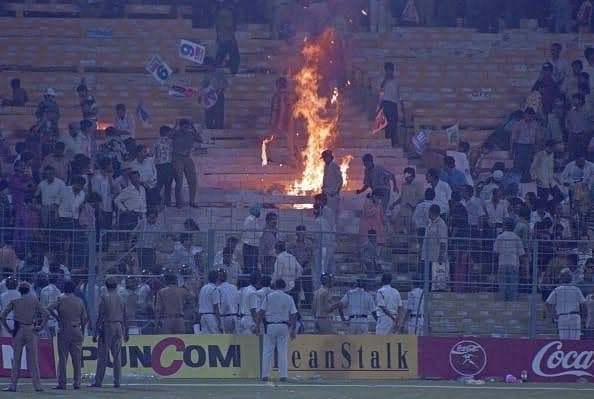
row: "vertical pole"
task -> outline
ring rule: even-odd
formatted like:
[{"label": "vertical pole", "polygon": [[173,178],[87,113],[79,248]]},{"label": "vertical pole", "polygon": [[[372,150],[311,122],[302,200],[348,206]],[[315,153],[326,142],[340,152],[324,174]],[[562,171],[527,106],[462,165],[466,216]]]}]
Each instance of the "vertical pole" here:
[{"label": "vertical pole", "polygon": [[207,242],[207,254],[208,264],[205,270],[209,271],[214,267],[215,250],[216,230],[214,229],[209,229],[207,235],[208,233]]},{"label": "vertical pole", "polygon": [[538,270],[538,241],[533,239],[532,244],[532,269],[531,273],[532,277],[531,286],[530,309],[530,327],[529,334],[530,338],[535,338],[537,333],[536,318],[537,320],[537,299],[538,291],[537,293]]},{"label": "vertical pole", "polygon": [[[88,243],[88,269],[87,298],[90,314],[89,316],[91,321],[96,320],[97,312],[95,301],[96,295],[95,296],[97,278],[96,277],[97,272],[96,263],[98,258],[96,252],[96,229],[90,229],[87,231]],[[102,235],[100,237],[99,248],[102,248],[101,244],[105,233],[101,231]]]},{"label": "vertical pole", "polygon": [[424,284],[423,288],[424,296],[424,312],[423,335],[428,336],[430,332],[430,321],[431,323],[430,310],[431,306],[430,305],[430,283],[431,267],[429,261],[425,260],[424,263]]}]

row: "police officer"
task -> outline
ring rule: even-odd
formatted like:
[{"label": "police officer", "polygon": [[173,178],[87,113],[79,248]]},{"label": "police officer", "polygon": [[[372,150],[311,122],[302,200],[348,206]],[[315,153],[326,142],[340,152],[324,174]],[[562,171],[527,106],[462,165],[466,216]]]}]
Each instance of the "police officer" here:
[{"label": "police officer", "polygon": [[235,285],[227,282],[227,272],[223,269],[218,269],[218,284],[217,289],[220,295],[220,307],[221,319],[222,333],[227,334],[235,334],[237,330],[237,319],[239,308],[239,291]]},{"label": "police officer", "polygon": [[274,291],[267,294],[262,303],[259,313],[258,321],[256,329],[256,333],[260,335],[262,331],[262,325],[264,325],[265,331],[262,364],[262,380],[267,382],[270,374],[271,364],[275,349],[277,350],[280,379],[281,382],[286,382],[288,375],[288,363],[287,359],[288,351],[288,341],[289,335],[293,340],[296,336],[296,328],[297,310],[293,298],[284,292],[287,284],[281,279],[277,279],[274,284]]},{"label": "police officer", "polygon": [[338,306],[338,304],[332,304],[332,295],[330,291],[332,284],[333,276],[325,272],[321,277],[320,281],[322,286],[314,292],[313,305],[313,313],[315,320],[315,332],[319,334],[335,334],[332,322],[332,313]]},{"label": "police officer", "polygon": [[[375,309],[373,298],[370,293],[365,290],[366,282],[362,279],[358,279],[355,288],[348,291],[341,300],[338,307],[341,319],[345,322],[348,322],[348,330],[349,334],[367,334],[369,330],[368,318],[371,313],[375,316],[374,308]],[[344,314],[344,309],[347,309],[348,321]]]},{"label": "police officer", "polygon": [[243,335],[249,335],[254,333],[257,319],[257,314],[259,307],[259,300],[257,294],[257,287],[260,282],[260,277],[259,273],[255,272],[250,275],[250,284],[240,290],[240,309],[239,333]]},{"label": "police officer", "polygon": [[81,361],[82,355],[83,333],[87,320],[87,314],[85,306],[81,299],[74,295],[75,283],[71,280],[67,280],[64,285],[64,296],[60,298],[48,308],[49,313],[59,322],[58,345],[58,385],[53,389],[65,390],[67,382],[66,373],[66,367],[69,355],[71,356],[73,369],[73,387],[76,391],[80,388],[81,378]]},{"label": "police officer", "polygon": [[[4,327],[13,337],[13,348],[14,356],[12,365],[11,378],[10,384],[2,391],[12,392],[16,392],[23,347],[27,349],[28,368],[31,374],[35,391],[42,392],[43,388],[40,381],[38,360],[37,355],[37,339],[36,332],[42,331],[46,326],[49,314],[36,298],[30,294],[30,287],[28,283],[20,283],[19,288],[20,298],[12,300],[4,310],[0,314],[0,319]],[[14,328],[10,328],[6,320],[7,315],[13,311]],[[41,324],[35,327],[35,319],[39,313],[41,316]]]},{"label": "police officer", "polygon": [[216,285],[218,278],[218,272],[215,270],[211,270],[208,274],[208,283],[202,287],[200,291],[198,307],[200,316],[200,320],[201,332],[204,334],[215,334],[220,333],[221,329],[220,310],[220,302],[221,298]]},{"label": "police officer", "polygon": [[100,388],[104,379],[109,353],[111,353],[113,365],[114,388],[120,388],[121,370],[121,354],[122,338],[126,343],[128,340],[128,321],[125,304],[121,297],[117,292],[118,282],[117,278],[113,277],[106,278],[105,285],[108,291],[100,300],[97,319],[94,332],[93,341],[98,343],[97,351],[98,355],[95,382],[88,386],[93,387]]},{"label": "police officer", "polygon": [[128,317],[129,321],[129,327],[136,327],[137,314],[139,309],[138,280],[132,276],[128,276],[125,280],[125,288],[120,294],[125,304],[126,308],[126,313]]},{"label": "police officer", "polygon": [[403,323],[407,328],[407,333],[413,335],[423,335],[424,331],[424,292],[422,287],[423,285],[423,276],[417,275],[412,277],[412,285],[413,289],[408,293],[406,307],[406,311]]},{"label": "police officer", "polygon": [[399,291],[391,286],[392,276],[390,273],[384,273],[382,277],[382,287],[376,292],[377,313],[376,334],[381,335],[391,334],[397,332],[398,328],[398,318],[402,313],[402,301]]},{"label": "police officer", "polygon": [[177,278],[173,273],[167,272],[164,277],[167,286],[158,291],[156,299],[156,305],[155,309],[157,325],[161,334],[183,334],[186,332],[184,315],[184,310],[185,304],[192,301],[192,296],[189,291],[177,286]]}]

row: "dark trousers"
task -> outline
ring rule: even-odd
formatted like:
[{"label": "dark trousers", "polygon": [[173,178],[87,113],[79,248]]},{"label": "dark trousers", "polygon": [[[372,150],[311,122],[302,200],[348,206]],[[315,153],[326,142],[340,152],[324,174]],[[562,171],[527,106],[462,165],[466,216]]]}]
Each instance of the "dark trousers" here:
[{"label": "dark trousers", "polygon": [[537,196],[542,199],[546,201],[548,201],[549,197],[552,196],[552,201],[558,204],[559,203],[563,201],[564,197],[563,193],[561,191],[558,187],[549,188],[537,187]]},{"label": "dark trousers", "polygon": [[192,28],[210,28],[214,19],[216,7],[216,0],[192,0]]},{"label": "dark trousers", "polygon": [[521,183],[527,183],[531,182],[530,169],[533,159],[534,149],[534,144],[521,144],[515,143],[513,146],[513,157],[514,167],[515,171],[521,175]]},{"label": "dark trousers", "polygon": [[[98,217],[97,230],[108,230],[112,229],[113,223],[113,212],[106,212],[100,210],[98,213]],[[100,237],[102,249],[101,247],[102,252],[107,252],[109,248],[110,237],[110,233],[105,233],[104,232],[102,236],[98,231],[97,237]]]},{"label": "dark trousers", "polygon": [[146,188],[146,198],[147,208],[153,208],[160,204],[161,203],[161,199],[160,192],[156,187],[152,188]]},{"label": "dark trousers", "polygon": [[216,55],[215,60],[215,65],[218,67],[222,66],[225,59],[229,54],[229,59],[228,64],[230,71],[233,75],[237,74],[240,62],[240,56],[237,44],[237,41],[234,39],[221,42],[217,42],[218,46]]},{"label": "dark trousers", "polygon": [[119,218],[119,228],[122,230],[132,230],[137,226],[139,218],[139,214],[136,212],[121,212]]},{"label": "dark trousers", "polygon": [[393,102],[389,101],[382,101],[381,106],[387,121],[387,125],[385,129],[385,138],[391,140],[391,144],[394,148],[398,143],[397,131],[398,115],[398,111],[397,104]]},{"label": "dark trousers", "polygon": [[252,246],[247,244],[243,244],[243,255],[244,269],[244,273],[249,274],[253,272],[258,270],[258,264],[259,248],[256,246]]},{"label": "dark trousers", "polygon": [[138,248],[136,249],[138,264],[141,271],[146,270],[152,270],[156,262],[156,252],[154,248]]},{"label": "dark trousers", "polygon": [[276,256],[266,255],[268,256],[263,256],[262,262],[261,269],[262,274],[267,275],[272,275],[274,271],[274,267],[276,260]]},{"label": "dark trousers", "polygon": [[163,197],[165,206],[171,206],[172,185],[174,176],[172,163],[165,163],[156,165],[157,173],[157,183],[156,190],[160,193],[163,189]]},{"label": "dark trousers", "polygon": [[205,116],[205,124],[208,129],[224,129],[224,116],[225,104],[224,92],[220,91],[218,94],[217,102],[213,106],[209,108],[205,108],[204,112]]},{"label": "dark trousers", "polygon": [[299,281],[300,285],[304,292],[305,300],[305,306],[310,307],[313,301],[313,284],[312,273],[311,269],[303,270],[303,274]]}]

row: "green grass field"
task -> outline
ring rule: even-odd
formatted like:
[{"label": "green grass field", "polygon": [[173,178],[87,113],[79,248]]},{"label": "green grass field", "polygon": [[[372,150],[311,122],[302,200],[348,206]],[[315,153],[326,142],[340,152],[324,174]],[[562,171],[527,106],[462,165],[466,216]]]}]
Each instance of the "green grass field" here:
[{"label": "green grass field", "polygon": [[45,393],[34,393],[29,380],[23,378],[17,393],[4,394],[13,398],[32,398],[36,397],[61,398],[121,398],[125,399],[192,398],[241,399],[246,398],[277,399],[372,399],[376,398],[421,399],[473,399],[477,398],[484,399],[498,398],[513,399],[559,397],[566,399],[581,399],[594,397],[594,384],[543,384],[529,383],[520,385],[495,383],[481,386],[469,386],[459,382],[441,381],[343,381],[290,382],[280,385],[272,384],[266,385],[260,382],[232,380],[126,380],[120,389],[116,389],[107,384],[101,389],[83,387],[80,391],[69,390],[65,391],[52,391],[53,381],[44,381]]}]

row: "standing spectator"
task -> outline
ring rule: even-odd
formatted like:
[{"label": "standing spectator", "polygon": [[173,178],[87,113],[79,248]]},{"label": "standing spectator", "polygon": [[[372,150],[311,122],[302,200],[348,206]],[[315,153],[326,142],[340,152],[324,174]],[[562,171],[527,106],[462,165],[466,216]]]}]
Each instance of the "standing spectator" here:
[{"label": "standing spectator", "polygon": [[153,145],[154,160],[157,173],[157,183],[156,190],[160,197],[161,193],[161,189],[163,191],[164,206],[171,207],[171,191],[173,180],[172,151],[172,138],[173,131],[170,127],[163,125],[160,129],[160,137]]},{"label": "standing spectator", "polygon": [[580,93],[572,94],[572,107],[568,112],[566,118],[566,126],[568,138],[568,154],[570,159],[575,159],[576,154],[582,151],[585,145],[586,147],[590,141],[592,129],[588,113],[589,112],[585,106],[585,100],[584,95]]},{"label": "standing spectator", "polygon": [[179,129],[174,133],[173,140],[172,159],[174,172],[176,205],[179,209],[183,207],[182,191],[184,175],[189,186],[189,203],[190,207],[199,207],[195,201],[197,186],[197,179],[195,165],[192,156],[192,150],[195,142],[201,143],[202,139],[200,134],[192,125],[190,121],[186,119],[179,120]]},{"label": "standing spectator", "polygon": [[123,141],[129,138],[135,138],[135,121],[134,117],[132,113],[128,112],[124,104],[117,104],[115,110],[116,108],[116,115],[114,118],[114,128],[120,132],[120,136]]},{"label": "standing spectator", "polygon": [[376,231],[370,228],[367,233],[367,240],[361,245],[360,250],[360,256],[362,268],[368,277],[374,278],[383,271],[381,266],[378,261],[378,235]]},{"label": "standing spectator", "polygon": [[224,129],[225,97],[224,93],[228,86],[228,81],[222,69],[216,67],[213,60],[207,57],[204,62],[208,69],[208,73],[202,84],[202,93],[200,97],[200,101],[204,108],[204,115],[205,125],[207,129]]},{"label": "standing spectator", "polygon": [[578,33],[589,33],[591,29],[592,19],[593,5],[590,0],[583,0],[577,12],[576,18],[576,22],[578,29]]},{"label": "standing spectator", "polygon": [[384,219],[384,213],[382,208],[381,199],[382,193],[374,190],[366,199],[363,205],[363,210],[359,226],[359,241],[361,245],[367,238],[367,232],[374,229],[377,233],[377,239],[380,244],[385,244]]},{"label": "standing spectator", "polygon": [[325,162],[322,189],[322,193],[325,194],[328,208],[334,213],[334,221],[338,220],[339,213],[340,195],[343,183],[342,174],[338,165],[334,161],[332,150],[326,150],[322,152],[321,157]]},{"label": "standing spectator", "polygon": [[148,208],[158,205],[160,203],[160,199],[157,190],[156,192],[157,178],[157,171],[155,165],[154,158],[149,156],[146,146],[141,144],[136,147],[136,158],[130,162],[131,169],[138,171],[140,175],[140,181],[146,191],[146,199]]},{"label": "standing spectator", "polygon": [[19,160],[14,163],[14,173],[11,177],[9,183],[9,187],[12,199],[12,203],[15,209],[15,225],[18,227],[24,227],[25,223],[26,201],[30,201],[36,189],[35,183],[31,174],[27,171],[26,164],[22,161]]},{"label": "standing spectator", "polygon": [[470,229],[470,234],[471,238],[476,238],[480,237],[480,228],[482,224],[482,221],[486,214],[482,200],[477,196],[475,195],[475,191],[474,187],[468,185],[462,192],[463,200],[463,204],[466,208],[468,216],[468,220]]},{"label": "standing spectator", "polygon": [[236,38],[235,37],[235,22],[233,14],[233,0],[224,0],[221,8],[216,16],[215,23],[216,32],[217,52],[215,58],[215,66],[219,67],[223,66],[223,62],[228,54],[229,56],[228,66],[232,75],[237,74],[240,62],[240,56]]},{"label": "standing spectator", "polygon": [[[590,89],[594,88],[593,87],[594,77],[594,48],[592,47],[587,47],[584,51],[584,57],[585,59],[583,63],[583,72],[587,73],[589,77],[591,77],[589,84]],[[570,95],[574,93],[569,93]]]},{"label": "standing spectator", "polygon": [[[17,289],[18,285],[18,280],[14,277],[8,277],[5,281],[6,290],[0,294],[0,312],[8,307],[9,303],[21,296]],[[13,311],[7,315],[7,323],[10,329],[14,329]],[[2,328],[1,331],[0,336],[5,337],[12,337],[12,335],[6,328]]]},{"label": "standing spectator", "polygon": [[300,281],[303,270],[302,265],[300,265],[295,256],[294,256],[286,250],[286,245],[284,241],[277,241],[275,245],[276,256],[276,260],[274,264],[274,271],[271,278],[274,280],[279,279],[283,279],[287,285],[284,291],[292,297],[296,305],[298,305],[300,301],[299,299],[301,290]]},{"label": "standing spectator", "polygon": [[26,104],[28,100],[28,96],[26,91],[21,87],[21,82],[19,78],[15,78],[11,80],[12,100],[6,99],[2,101],[2,106],[22,107]]},{"label": "standing spectator", "polygon": [[83,190],[85,183],[85,179],[80,176],[74,176],[71,180],[71,186],[66,186],[60,193],[58,201],[58,214],[59,220],[58,225],[60,229],[63,229],[64,253],[69,254],[71,246],[75,244],[76,236],[73,230],[79,228],[78,218],[79,219],[80,208],[85,199],[85,193]]},{"label": "standing spectator", "polygon": [[333,274],[335,265],[334,260],[334,255],[336,244],[335,234],[331,229],[330,225],[327,220],[323,215],[321,204],[314,204],[314,222],[315,226],[313,230],[315,234],[314,244],[316,261],[316,267],[313,271],[313,276],[314,282],[317,282],[322,273],[326,273]]},{"label": "standing spectator", "polygon": [[233,249],[229,246],[225,246],[222,251],[222,256],[220,262],[214,262],[214,268],[218,270],[223,270],[226,272],[228,281],[232,284],[237,285],[239,281],[239,277],[241,270],[239,263],[236,262],[233,256]]},{"label": "standing spectator", "polygon": [[416,173],[414,168],[408,167],[404,169],[404,183],[401,188],[401,196],[390,206],[390,210],[394,209],[396,205],[400,205],[398,213],[392,221],[397,232],[401,232],[406,233],[410,232],[413,227],[412,222],[412,216],[416,206],[423,201],[424,196],[423,185],[421,181],[416,179]]},{"label": "standing spectator", "polygon": [[65,155],[69,160],[73,159],[75,155],[82,154],[89,157],[91,153],[91,150],[89,138],[82,132],[82,127],[88,128],[90,123],[89,121],[84,120],[79,123],[73,122],[69,124],[69,133],[61,136],[59,140],[65,144]]},{"label": "standing spectator", "polygon": [[[554,21],[553,32],[558,33],[572,33],[572,21],[573,1],[569,0],[552,0],[551,4],[551,8],[552,14]],[[556,43],[552,46],[558,46],[561,50],[561,45]]]},{"label": "standing spectator", "polygon": [[521,183],[530,183],[530,168],[534,154],[534,148],[536,143],[539,126],[536,120],[536,114],[533,108],[527,108],[524,113],[524,119],[515,123],[512,132],[511,141],[512,151],[512,155],[514,162],[514,168],[521,176]]},{"label": "standing spectator", "polygon": [[372,192],[381,193],[381,201],[384,212],[386,211],[391,197],[392,189],[397,195],[398,191],[396,180],[394,174],[383,167],[383,166],[374,164],[373,156],[370,154],[365,154],[362,158],[363,164],[365,168],[363,187],[356,191],[357,194],[361,194],[371,188]]},{"label": "standing spectator", "polygon": [[[561,57],[562,47],[561,43],[552,43],[550,51],[550,58],[547,62],[551,64],[553,67],[552,77],[560,89],[563,85],[565,80],[569,74],[569,66],[566,60]],[[562,1],[569,1],[567,0],[559,0]]]},{"label": "standing spectator", "polygon": [[[113,218],[113,200],[115,192],[114,186],[112,164],[111,160],[108,158],[101,158],[97,161],[99,169],[91,178],[91,189],[102,197],[98,212],[98,228],[104,230],[108,230],[112,228]],[[109,245],[109,238],[107,235],[103,235],[102,239],[103,245],[102,251],[107,252]]]},{"label": "standing spectator", "polygon": [[538,197],[546,201],[547,201],[550,195],[553,195],[558,202],[564,198],[562,194],[557,186],[556,179],[554,173],[554,164],[555,150],[562,144],[556,140],[548,140],[543,151],[537,153],[530,168],[530,172],[532,177],[536,182]]},{"label": "standing spectator", "polygon": [[119,220],[120,228],[123,230],[132,230],[147,211],[146,196],[146,192],[140,181],[140,175],[138,171],[133,170],[129,175],[130,180],[130,184],[119,193],[119,195],[113,200],[120,212]]},{"label": "standing spectator", "polygon": [[451,198],[452,190],[448,184],[440,179],[438,169],[430,168],[426,175],[426,180],[433,189],[435,194],[434,204],[438,205],[443,215],[447,215],[449,212],[449,202]]},{"label": "standing spectator", "polygon": [[560,284],[549,296],[546,301],[546,305],[549,312],[557,322],[557,326],[560,339],[571,340],[579,340],[581,333],[581,315],[585,315],[586,311],[585,306],[585,299],[579,288],[572,284],[572,278],[569,272],[566,270],[561,273]]},{"label": "standing spectator", "polygon": [[97,115],[98,109],[96,101],[94,97],[90,94],[88,89],[85,84],[80,84],[76,90],[79,97],[82,116],[83,120],[87,120],[91,122],[93,127],[95,127],[97,122]]},{"label": "standing spectator", "polygon": [[296,237],[294,241],[290,243],[287,250],[291,254],[295,257],[297,261],[302,267],[302,274],[300,282],[305,298],[305,304],[308,306],[312,304],[313,287],[312,274],[312,269],[314,262],[313,245],[311,240],[306,235],[306,228],[303,224],[296,227]]},{"label": "standing spectator", "polygon": [[[401,103],[400,90],[399,82],[394,78],[394,63],[389,62],[384,65],[385,76],[380,86],[379,101],[379,107],[382,109],[388,123],[385,129],[385,138],[390,140],[393,148],[398,145],[398,104]],[[370,0],[374,2],[378,0]]]},{"label": "standing spectator", "polygon": [[56,177],[55,176],[55,170],[52,166],[47,166],[43,169],[44,179],[37,187],[36,195],[41,196],[41,219],[43,227],[48,228],[55,225],[57,218],[57,214],[56,214],[59,196],[61,191],[64,189],[65,185],[64,181]]},{"label": "standing spectator", "polygon": [[502,231],[504,219],[508,217],[508,209],[509,205],[508,201],[502,198],[501,191],[499,188],[495,188],[492,192],[491,200],[486,201],[484,206],[486,215],[487,217],[487,221],[492,231],[492,237],[494,237]]},{"label": "standing spectator", "polygon": [[292,115],[292,110],[293,100],[291,96],[286,78],[280,77],[275,82],[275,90],[271,102],[269,127],[272,134],[281,135],[286,138],[288,157],[287,162],[291,165],[295,165],[299,155],[299,150],[295,143],[295,134],[294,119]]},{"label": "standing spectator", "polygon": [[467,180],[464,173],[457,169],[454,157],[449,156],[444,157],[444,166],[443,170],[440,175],[440,181],[446,182],[450,187],[451,191],[458,191],[467,184]]},{"label": "standing spectator", "polygon": [[448,227],[440,216],[441,211],[439,205],[432,205],[429,209],[429,221],[427,226],[422,244],[421,253],[421,260],[432,264],[436,262],[439,263],[443,263],[447,262]]},{"label": "standing spectator", "polygon": [[55,89],[49,88],[43,93],[43,99],[38,105],[36,110],[35,115],[38,121],[49,120],[53,122],[57,122],[60,116],[60,112],[59,107],[55,99],[56,95]]},{"label": "standing spectator", "polygon": [[574,60],[571,64],[571,71],[567,75],[563,82],[563,84],[561,87],[561,93],[567,97],[565,98],[571,98],[572,95],[578,92],[578,88],[579,78],[583,71],[583,62],[580,60]]},{"label": "standing spectator", "polygon": [[[42,289],[40,295],[39,300],[42,306],[47,309],[49,307],[55,305],[58,301],[61,295],[61,292],[57,285],[58,274],[49,274],[49,284]],[[51,337],[57,336],[57,326],[58,328],[57,320],[50,319],[47,324]]]},{"label": "standing spectator", "polygon": [[43,160],[40,167],[42,171],[48,166],[54,168],[55,177],[65,182],[68,178],[69,172],[69,161],[64,155],[65,150],[65,146],[63,142],[57,142],[54,147],[53,153],[47,155]]},{"label": "standing spectator", "polygon": [[271,275],[274,269],[274,265],[276,260],[275,245],[277,241],[277,237],[278,231],[277,232],[278,217],[276,213],[270,212],[265,216],[265,222],[266,224],[262,233],[259,239],[259,261],[262,273],[262,274]]},{"label": "standing spectator", "polygon": [[242,231],[243,255],[243,259],[244,273],[248,274],[258,271],[259,249],[259,243],[262,232],[259,219],[261,214],[261,204],[255,202],[249,209],[249,215],[245,218]]},{"label": "standing spectator", "polygon": [[522,258],[522,262],[525,254],[524,246],[521,239],[513,232],[514,228],[514,223],[512,219],[506,218],[504,222],[504,232],[498,235],[494,243],[493,252],[498,255],[498,279],[499,289],[497,298],[501,301],[514,301],[517,299],[519,278],[520,262]]},{"label": "standing spectator", "polygon": [[541,73],[539,79],[535,83],[532,89],[533,91],[537,90],[541,93],[542,109],[543,113],[546,117],[552,110],[554,98],[559,95],[560,92],[558,83],[554,80],[553,73],[554,68],[552,62],[545,62],[542,67]]},{"label": "standing spectator", "polygon": [[418,204],[415,209],[412,216],[412,222],[416,229],[416,234],[420,237],[424,237],[426,229],[429,222],[429,210],[431,206],[435,204],[434,202],[435,196],[435,191],[431,188],[426,188],[424,196],[424,201]]},{"label": "standing spectator", "polygon": [[234,236],[228,236],[225,241],[225,246],[215,254],[214,261],[214,265],[222,264],[223,262],[224,248],[229,248],[231,252],[232,256],[232,261],[235,263],[240,264],[239,257],[239,251],[236,249],[239,243],[239,239]]},{"label": "standing spectator", "polygon": [[134,229],[136,240],[135,247],[137,256],[137,260],[140,270],[152,270],[156,262],[156,249],[159,243],[162,238],[161,234],[165,233],[162,225],[158,220],[158,213],[156,209],[149,209],[146,214],[146,218],[140,220]]},{"label": "standing spectator", "polygon": [[369,0],[369,12],[370,28],[370,32],[386,32],[388,28],[388,24],[387,20],[389,17],[388,2],[385,0]]}]

